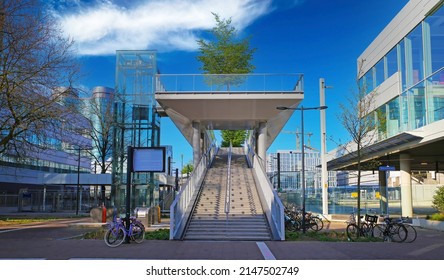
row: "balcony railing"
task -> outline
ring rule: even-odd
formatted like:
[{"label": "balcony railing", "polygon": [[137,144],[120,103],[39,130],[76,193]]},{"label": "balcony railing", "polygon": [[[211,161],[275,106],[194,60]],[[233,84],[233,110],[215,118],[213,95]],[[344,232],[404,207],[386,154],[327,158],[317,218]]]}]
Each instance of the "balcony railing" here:
[{"label": "balcony railing", "polygon": [[158,74],[156,77],[156,93],[191,93],[195,94],[202,93],[303,93],[303,74]]}]

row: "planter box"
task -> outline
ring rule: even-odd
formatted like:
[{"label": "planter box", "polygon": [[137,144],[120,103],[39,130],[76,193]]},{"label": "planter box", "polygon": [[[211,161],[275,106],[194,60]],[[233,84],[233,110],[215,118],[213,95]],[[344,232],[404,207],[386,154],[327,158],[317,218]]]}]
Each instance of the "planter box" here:
[{"label": "planter box", "polygon": [[415,226],[419,226],[423,228],[430,229],[438,230],[440,231],[444,231],[444,222],[442,221],[437,221],[422,219],[412,219],[412,225]]}]

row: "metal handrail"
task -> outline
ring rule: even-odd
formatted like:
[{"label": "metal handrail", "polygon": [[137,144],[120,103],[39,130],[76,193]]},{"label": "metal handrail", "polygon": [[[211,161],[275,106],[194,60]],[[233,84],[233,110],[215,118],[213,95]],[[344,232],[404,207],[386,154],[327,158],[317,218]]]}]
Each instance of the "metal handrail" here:
[{"label": "metal handrail", "polygon": [[[245,144],[245,151],[247,158],[252,167],[258,183],[258,191],[260,198],[262,206],[269,222],[270,226],[274,239],[279,240],[285,240],[284,211],[284,206],[275,189],[274,190],[270,181],[265,171],[265,168],[262,163],[258,156],[254,154],[254,150],[251,148],[253,143],[252,142],[253,138],[251,135],[249,139]],[[251,133],[252,136],[255,133]]]},{"label": "metal handrail", "polygon": [[193,205],[202,182],[205,176],[204,176],[208,168],[211,164],[217,154],[218,146],[214,140],[212,144],[208,149],[206,154],[202,155],[197,165],[190,176],[185,185],[178,193],[170,208],[170,239],[179,239],[181,236],[185,228],[187,220],[191,213],[191,209]]},{"label": "metal handrail", "polygon": [[295,93],[303,92],[304,82],[304,78],[303,74],[297,73],[254,74],[251,73],[247,74],[156,74],[156,93],[165,93],[169,92],[180,93],[207,93],[209,92],[216,93]]},{"label": "metal handrail", "polygon": [[232,149],[232,145],[230,142],[230,146],[228,152],[227,172],[227,185],[225,203],[225,213],[228,215],[230,211],[230,204],[231,186],[231,165]]}]

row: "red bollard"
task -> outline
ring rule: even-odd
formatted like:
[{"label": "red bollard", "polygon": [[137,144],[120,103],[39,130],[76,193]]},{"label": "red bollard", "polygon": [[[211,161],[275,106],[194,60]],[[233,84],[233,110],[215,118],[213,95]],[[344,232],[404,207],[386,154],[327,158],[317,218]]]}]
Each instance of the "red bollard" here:
[{"label": "red bollard", "polygon": [[102,223],[106,223],[107,218],[106,215],[106,210],[107,210],[105,206],[104,205],[103,203],[102,205]]}]

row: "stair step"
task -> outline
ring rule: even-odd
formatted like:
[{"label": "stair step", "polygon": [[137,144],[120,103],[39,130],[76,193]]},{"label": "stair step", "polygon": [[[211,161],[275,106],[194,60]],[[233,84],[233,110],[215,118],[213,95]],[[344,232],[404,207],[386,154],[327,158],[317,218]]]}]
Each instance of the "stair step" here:
[{"label": "stair step", "polygon": [[237,153],[232,155],[232,159],[230,199],[230,211],[228,215],[225,212],[225,199],[227,188],[226,167],[227,155],[226,150],[220,149],[218,154],[210,169],[208,171],[203,183],[202,189],[184,238],[195,240],[270,240],[271,238],[269,227],[266,219],[263,213],[252,172],[248,167],[245,156],[241,155],[242,149],[233,150]]}]

